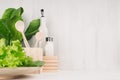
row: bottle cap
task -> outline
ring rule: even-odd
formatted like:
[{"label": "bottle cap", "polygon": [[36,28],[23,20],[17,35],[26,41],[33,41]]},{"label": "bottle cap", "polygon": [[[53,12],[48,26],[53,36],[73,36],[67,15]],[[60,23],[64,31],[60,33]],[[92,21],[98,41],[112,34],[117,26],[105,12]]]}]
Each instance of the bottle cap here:
[{"label": "bottle cap", "polygon": [[44,17],[44,9],[41,9],[41,17]]},{"label": "bottle cap", "polygon": [[46,41],[53,41],[53,38],[51,37],[46,37]]},{"label": "bottle cap", "polygon": [[49,41],[49,37],[46,37],[46,41]]}]

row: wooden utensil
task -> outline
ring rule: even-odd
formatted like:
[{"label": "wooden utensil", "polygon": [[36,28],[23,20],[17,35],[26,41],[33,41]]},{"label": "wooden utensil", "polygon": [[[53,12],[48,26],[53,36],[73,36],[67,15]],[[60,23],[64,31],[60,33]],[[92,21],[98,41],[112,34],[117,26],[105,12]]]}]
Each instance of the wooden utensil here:
[{"label": "wooden utensil", "polygon": [[24,24],[24,22],[20,20],[18,20],[15,24],[16,29],[20,32],[21,32],[25,46],[28,47],[30,47],[24,33],[24,27],[25,29]]},{"label": "wooden utensil", "polygon": [[37,46],[40,40],[42,40],[42,34],[43,36],[42,32],[37,32],[35,36],[36,40],[36,42],[34,46],[34,47],[38,47]]}]

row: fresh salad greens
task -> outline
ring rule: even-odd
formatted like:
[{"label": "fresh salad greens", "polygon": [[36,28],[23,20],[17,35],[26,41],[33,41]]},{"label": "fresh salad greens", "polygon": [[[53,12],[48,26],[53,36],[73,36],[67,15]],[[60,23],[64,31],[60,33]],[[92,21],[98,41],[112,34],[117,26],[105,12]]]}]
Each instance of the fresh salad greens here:
[{"label": "fresh salad greens", "polygon": [[33,59],[25,54],[25,53],[21,44],[19,40],[13,41],[12,41],[10,45],[6,45],[6,39],[2,39],[4,38],[0,39],[0,68],[5,67],[40,67],[44,65],[44,62],[42,61],[33,61]]},{"label": "fresh salad greens", "polygon": [[[18,41],[22,42],[22,38],[23,40],[21,33],[20,32],[16,30],[15,25],[15,23],[19,20],[23,20],[22,15],[24,11],[25,10],[21,7],[17,9],[13,8],[10,8],[6,9],[2,16],[2,18],[0,20],[0,38],[5,38],[8,46],[9,45],[10,45],[12,41],[16,40],[20,40]],[[32,20],[29,25],[26,31],[25,30],[25,34],[28,40],[31,39],[32,36],[36,34],[36,32],[40,31],[38,29],[40,25],[40,19],[34,19],[36,20]]]},{"label": "fresh salad greens", "polygon": [[[25,10],[21,7],[17,9],[13,8],[10,8],[6,9],[2,16],[2,18],[0,20],[0,68],[5,67],[37,67],[37,66],[41,67],[44,63],[43,61],[33,61],[33,59],[25,54],[25,53],[21,44],[22,40],[23,39],[21,34],[20,32],[16,30],[15,25],[15,23],[19,20],[23,20],[22,15],[24,11]],[[32,36],[36,34],[39,30],[38,29],[40,25],[40,19],[34,19],[36,20],[32,20],[29,25],[26,31],[25,32],[25,33],[27,40],[31,39]]]}]

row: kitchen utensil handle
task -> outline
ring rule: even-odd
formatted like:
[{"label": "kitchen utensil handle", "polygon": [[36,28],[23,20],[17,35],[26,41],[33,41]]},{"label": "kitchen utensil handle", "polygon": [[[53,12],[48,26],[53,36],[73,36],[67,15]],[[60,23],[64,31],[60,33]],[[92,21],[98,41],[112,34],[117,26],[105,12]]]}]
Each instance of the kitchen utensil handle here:
[{"label": "kitchen utensil handle", "polygon": [[23,40],[26,47],[30,47],[26,38],[23,32],[22,31]]},{"label": "kitchen utensil handle", "polygon": [[36,47],[37,47],[39,41],[36,41],[35,45],[33,46]]}]

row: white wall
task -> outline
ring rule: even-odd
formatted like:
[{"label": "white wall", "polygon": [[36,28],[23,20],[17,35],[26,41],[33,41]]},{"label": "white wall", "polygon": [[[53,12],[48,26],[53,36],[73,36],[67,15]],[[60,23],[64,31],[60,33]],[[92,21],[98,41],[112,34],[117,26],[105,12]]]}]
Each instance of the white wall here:
[{"label": "white wall", "polygon": [[116,67],[119,67],[120,61],[120,33],[120,22],[119,24],[120,18],[120,1],[118,0],[24,0],[23,3],[19,3],[19,0],[0,0],[0,16],[1,16],[4,10],[9,7],[14,7],[18,8],[21,4],[24,7],[25,11],[23,15],[26,20],[26,23],[35,18],[41,17],[40,16],[40,10],[41,8],[45,9],[45,15],[47,18],[47,25],[49,29],[50,35],[54,35],[55,45],[55,54],[59,56],[60,64],[60,69],[73,69],[77,70],[84,69],[96,69],[94,68],[103,69],[109,68],[112,69],[116,69]]}]

